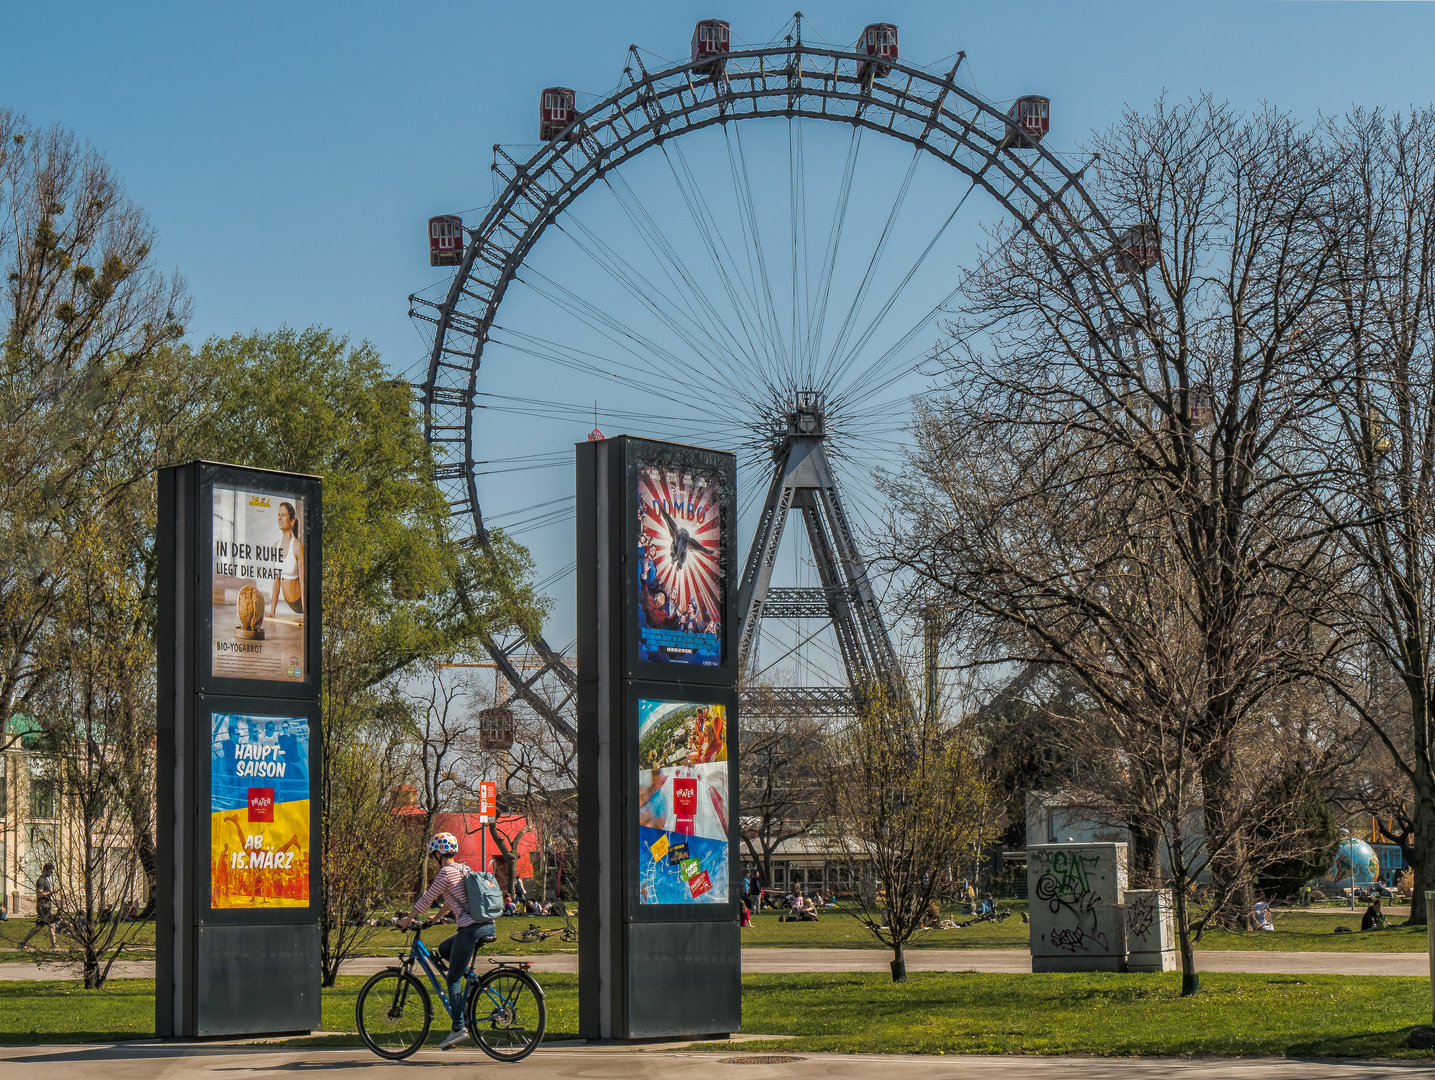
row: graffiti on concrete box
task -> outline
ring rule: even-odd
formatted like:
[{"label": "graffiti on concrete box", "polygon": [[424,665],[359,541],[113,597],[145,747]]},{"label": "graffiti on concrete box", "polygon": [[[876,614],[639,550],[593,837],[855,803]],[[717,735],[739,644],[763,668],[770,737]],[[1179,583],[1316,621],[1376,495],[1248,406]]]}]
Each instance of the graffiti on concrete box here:
[{"label": "graffiti on concrete box", "polygon": [[1125,954],[1125,937],[1121,923],[1120,895],[1124,884],[1124,845],[1108,844],[1032,846],[1029,850],[1033,955],[1114,956]]}]

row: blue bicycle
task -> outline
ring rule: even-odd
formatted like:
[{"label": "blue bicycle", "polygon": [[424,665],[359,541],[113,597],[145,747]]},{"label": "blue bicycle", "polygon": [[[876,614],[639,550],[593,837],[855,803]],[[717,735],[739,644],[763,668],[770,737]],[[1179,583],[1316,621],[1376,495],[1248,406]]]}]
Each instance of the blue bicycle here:
[{"label": "blue bicycle", "polygon": [[[426,947],[420,935],[432,922],[412,924],[413,941],[398,957],[400,965],[378,972],[361,987],[356,1004],[356,1022],[365,1044],[376,1054],[390,1060],[405,1059],[419,1050],[427,1041],[433,1018],[432,998],[414,969],[421,968],[447,1011],[449,1004],[445,982],[438,976],[445,971],[444,960]],[[498,1061],[517,1062],[529,1056],[541,1041],[546,1025],[546,1005],[543,991],[530,972],[531,964],[490,960],[491,969],[480,977],[471,964],[464,976],[464,1014],[470,1036],[486,1054]],[[480,938],[479,946],[493,943],[495,937]]]}]

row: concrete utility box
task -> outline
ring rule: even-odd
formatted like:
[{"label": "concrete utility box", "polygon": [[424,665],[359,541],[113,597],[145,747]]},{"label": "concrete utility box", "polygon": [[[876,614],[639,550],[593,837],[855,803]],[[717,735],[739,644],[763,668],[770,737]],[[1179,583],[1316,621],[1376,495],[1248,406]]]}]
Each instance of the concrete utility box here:
[{"label": "concrete utility box", "polygon": [[1126,925],[1122,903],[1127,883],[1127,843],[1066,844],[1028,846],[1028,896],[1030,907],[1030,942],[1033,972],[1102,971],[1126,971]]},{"label": "concrete utility box", "polygon": [[1172,895],[1171,890],[1129,890],[1124,893],[1128,956],[1126,969],[1131,972],[1159,972],[1172,971],[1178,969]]}]

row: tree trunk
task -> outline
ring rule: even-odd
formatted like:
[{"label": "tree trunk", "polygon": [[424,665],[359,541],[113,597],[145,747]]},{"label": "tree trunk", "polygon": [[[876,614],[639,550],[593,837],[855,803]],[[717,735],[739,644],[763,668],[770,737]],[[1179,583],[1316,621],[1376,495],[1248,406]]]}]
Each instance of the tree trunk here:
[{"label": "tree trunk", "polygon": [[1184,886],[1184,882],[1179,882],[1173,892],[1178,940],[1182,971],[1182,983],[1181,996],[1191,996],[1199,992],[1199,977],[1195,969],[1194,950],[1191,939],[1189,914],[1187,906],[1187,890]]},{"label": "tree trunk", "polygon": [[1213,913],[1208,921],[1241,929],[1252,929],[1251,918],[1254,906],[1254,891],[1245,868],[1242,848],[1243,840],[1239,835],[1233,837],[1219,850],[1209,850],[1213,838],[1226,831],[1226,822],[1232,812],[1234,762],[1228,745],[1205,762],[1201,769],[1205,842],[1209,851],[1213,896],[1223,909]]},{"label": "tree trunk", "polygon": [[1425,906],[1425,891],[1435,889],[1435,775],[1418,760],[1414,780],[1416,803],[1414,811],[1414,827],[1413,892],[1411,900],[1411,914],[1407,925],[1427,925],[1429,916]]},{"label": "tree trunk", "polygon": [[904,944],[898,939],[893,945],[894,953],[894,958],[891,963],[892,981],[896,983],[905,983],[908,979],[905,965]]},{"label": "tree trunk", "polygon": [[1132,840],[1132,851],[1130,869],[1134,889],[1154,889],[1160,887],[1160,876],[1159,835],[1149,830],[1139,828],[1128,823],[1128,827]]}]

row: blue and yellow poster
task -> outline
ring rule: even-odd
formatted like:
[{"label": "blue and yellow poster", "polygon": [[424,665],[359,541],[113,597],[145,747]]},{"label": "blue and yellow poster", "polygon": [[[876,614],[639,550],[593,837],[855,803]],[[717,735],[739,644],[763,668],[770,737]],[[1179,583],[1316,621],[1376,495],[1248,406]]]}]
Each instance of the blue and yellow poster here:
[{"label": "blue and yellow poster", "polygon": [[639,700],[639,822],[640,904],[726,903],[730,900],[728,831],[729,801],[726,709],[722,705]]},{"label": "blue and yellow poster", "polygon": [[211,717],[211,909],[260,909],[309,906],[310,821],[309,728],[307,718],[214,713]]}]

